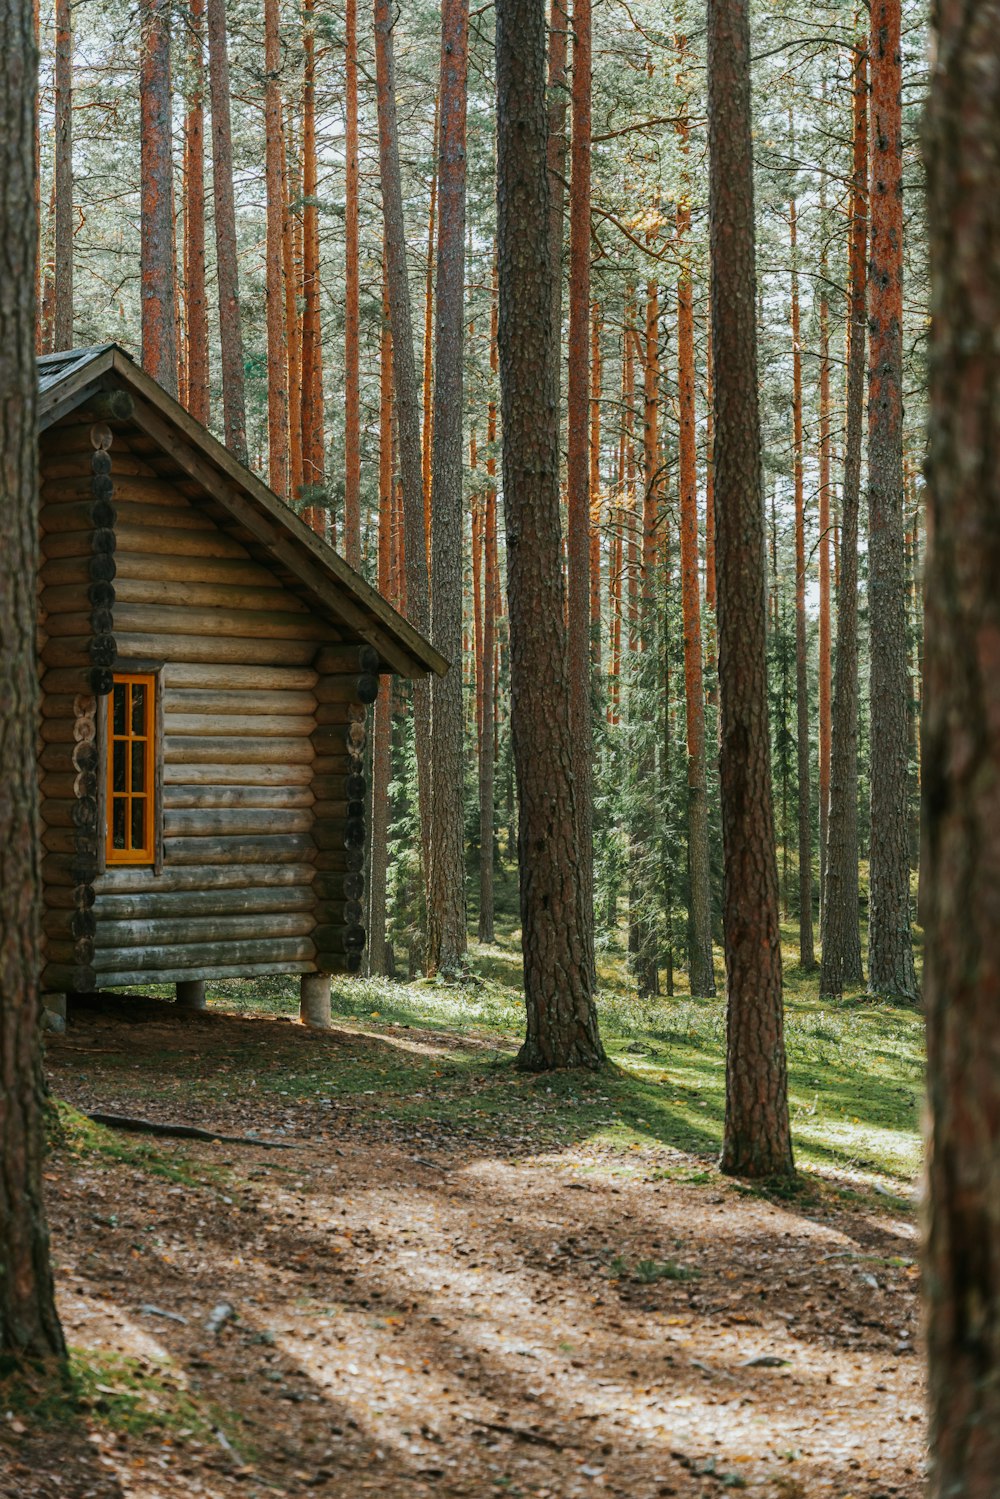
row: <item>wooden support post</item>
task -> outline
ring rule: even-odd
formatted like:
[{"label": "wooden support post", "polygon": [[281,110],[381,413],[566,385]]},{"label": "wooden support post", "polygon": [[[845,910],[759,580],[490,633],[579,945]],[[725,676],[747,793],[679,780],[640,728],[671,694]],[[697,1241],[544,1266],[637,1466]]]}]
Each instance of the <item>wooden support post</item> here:
[{"label": "wooden support post", "polygon": [[176,983],[176,1003],[181,1007],[192,1010],[205,1010],[207,1006],[204,980],[190,980]]},{"label": "wooden support post", "polygon": [[314,1029],[326,1029],[330,1027],[330,1004],[331,982],[329,975],[314,973],[301,975],[300,982],[300,1018],[302,1023]]}]

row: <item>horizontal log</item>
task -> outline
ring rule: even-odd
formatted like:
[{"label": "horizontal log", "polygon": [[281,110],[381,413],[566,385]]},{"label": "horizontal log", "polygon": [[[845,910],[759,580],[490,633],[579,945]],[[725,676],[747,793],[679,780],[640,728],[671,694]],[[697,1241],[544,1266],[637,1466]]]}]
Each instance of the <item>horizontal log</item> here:
[{"label": "horizontal log", "polygon": [[312,836],[319,851],[346,849],[362,850],[365,843],[365,825],[362,817],[342,820],[314,821],[312,827]]},{"label": "horizontal log", "polygon": [[254,808],[279,810],[311,808],[315,799],[309,785],[249,787],[245,785],[225,786],[170,785],[163,787],[162,802],[166,810],[189,809],[201,810],[231,808],[249,809]]},{"label": "horizontal log", "polygon": [[257,615],[270,611],[297,616],[303,621],[311,620],[310,611],[286,590],[262,589],[257,583],[242,585],[197,580],[191,576],[183,580],[160,581],[138,578],[122,568],[118,583],[118,599],[122,604],[165,606],[199,609],[248,610]]},{"label": "horizontal log", "polygon": [[39,763],[44,770],[59,773],[65,773],[81,771],[97,771],[99,757],[96,745],[91,742],[78,744],[67,743],[47,744],[42,750],[39,756]]},{"label": "horizontal log", "polygon": [[102,463],[96,470],[90,466],[89,471],[66,479],[44,479],[40,486],[40,497],[42,513],[42,527],[46,525],[45,512],[49,506],[76,503],[90,499],[95,500],[110,501],[116,488],[110,474],[110,467]]},{"label": "horizontal log", "polygon": [[91,884],[57,884],[45,879],[43,870],[44,889],[43,891],[45,908],[86,911],[92,909],[97,896]]},{"label": "horizontal log", "polygon": [[278,964],[314,961],[315,949],[311,938],[299,936],[258,941],[175,944],[115,950],[103,950],[95,953],[94,968],[99,977],[123,970],[145,973],[150,982],[165,981],[156,978],[156,970],[197,969],[204,965],[250,965],[258,963]]},{"label": "horizontal log", "polygon": [[95,554],[91,553],[75,557],[53,558],[44,562],[40,569],[40,576],[43,586],[43,602],[48,591],[62,588],[86,586],[88,581],[113,581],[117,568],[115,556],[103,553]]},{"label": "horizontal log", "polygon": [[73,693],[61,693],[50,690],[49,678],[50,674],[46,674],[45,685],[41,702],[41,710],[43,719],[68,722],[71,727],[75,719],[83,715],[93,716],[97,706],[94,700],[95,696],[94,692],[81,689]]},{"label": "horizontal log", "polygon": [[221,663],[200,664],[171,661],[164,670],[164,686],[169,689],[210,689],[213,693],[234,692],[257,693],[271,691],[286,693],[309,693],[314,702],[313,689],[316,683],[316,673],[311,667],[246,665]]},{"label": "horizontal log", "polygon": [[[168,480],[151,475],[126,474],[114,459],[105,472],[113,475],[115,498],[144,505],[164,505],[171,509],[179,507],[190,508],[190,503]],[[49,477],[46,472],[42,488],[43,501],[85,498],[87,477],[83,475]]]},{"label": "horizontal log", "polygon": [[[269,942],[274,940],[310,935],[316,922],[312,911],[263,913],[259,911],[246,915],[217,913],[201,916],[184,915],[111,921],[104,916],[103,905],[98,907],[97,937],[94,950],[96,966],[100,967],[102,954],[107,951],[152,947],[226,944],[241,941]],[[130,954],[127,966],[145,966]]]},{"label": "horizontal log", "polygon": [[277,864],[270,868],[260,862],[244,863],[235,861],[224,865],[195,865],[188,867],[167,867],[155,876],[152,870],[113,866],[100,876],[98,884],[98,900],[110,894],[165,894],[177,892],[220,890],[245,891],[253,888],[308,887],[314,877],[311,862],[300,861]]},{"label": "horizontal log", "polygon": [[195,864],[201,865],[226,862],[272,864],[309,862],[315,854],[315,846],[311,837],[301,834],[292,834],[287,836],[211,837],[172,838],[166,849],[167,862],[174,865]]},{"label": "horizontal log", "polygon": [[[42,926],[47,943],[58,941],[75,942],[83,939],[92,943],[97,930],[98,918],[93,908],[59,907],[46,905],[42,913]],[[89,953],[85,953],[79,961],[89,961]]]},{"label": "horizontal log", "polygon": [[98,777],[94,771],[54,773],[43,775],[40,782],[40,794],[43,807],[49,801],[69,801],[79,796],[96,797],[98,789]]},{"label": "horizontal log", "polygon": [[364,818],[365,809],[363,800],[359,799],[335,799],[316,802],[313,809],[313,815],[319,821],[345,821]]},{"label": "horizontal log", "polygon": [[361,773],[363,749],[352,748],[350,752],[346,749],[341,754],[318,753],[313,763],[313,773],[317,776],[325,776],[352,775]]},{"label": "horizontal log", "polygon": [[[95,449],[105,449],[110,447],[114,440],[111,430],[102,423],[82,422],[75,411],[65,425],[58,424],[49,428],[40,438],[40,449],[43,456],[82,454],[88,458]],[[93,436],[96,428],[97,436]]]},{"label": "horizontal log", "polygon": [[314,776],[312,782],[312,792],[317,801],[324,800],[338,801],[344,799],[355,801],[365,798],[367,787],[364,775],[356,771],[348,774]]},{"label": "horizontal log", "polygon": [[351,952],[343,955],[330,954],[324,955],[322,968],[317,960],[317,971],[332,975],[354,975],[360,971],[362,963],[362,952]]},{"label": "horizontal log", "polygon": [[166,891],[159,889],[128,894],[101,894],[98,903],[98,913],[101,920],[119,921],[155,918],[165,919],[216,915],[237,916],[257,913],[302,912],[313,913],[317,904],[311,886],[280,886],[251,888],[194,889]]},{"label": "horizontal log", "polygon": [[122,547],[118,553],[122,572],[129,579],[168,583],[189,583],[193,575],[203,584],[244,585],[279,593],[283,586],[274,575],[260,564],[248,558],[227,555],[219,557],[200,554],[194,566],[189,559],[168,554],[125,551]]},{"label": "horizontal log", "polygon": [[339,873],[360,873],[364,866],[364,854],[362,848],[342,848],[318,851],[314,860],[316,871]]},{"label": "horizontal log", "polygon": [[45,949],[46,955],[51,961],[72,966],[91,966],[96,964],[96,950],[93,938],[81,937],[74,939],[68,937],[58,937],[50,939],[46,933]]},{"label": "horizontal log", "polygon": [[[298,641],[315,640],[324,625],[311,615],[281,609],[241,608],[237,609],[189,607],[179,600],[173,605],[139,604],[119,604],[115,611],[115,627],[123,633],[146,632],[168,636],[185,636],[238,637],[242,639],[263,638],[270,642],[286,639]],[[126,585],[119,575],[120,588]],[[61,633],[73,633],[69,628]]]},{"label": "horizontal log", "polygon": [[316,928],[313,938],[318,953],[358,951],[363,949],[366,939],[366,932],[364,927],[359,924],[350,926],[325,926]]},{"label": "horizontal log", "polygon": [[346,902],[360,902],[364,895],[364,878],[361,873],[337,872],[317,874],[313,887],[317,900],[317,911],[321,913],[328,909],[334,909]]},{"label": "horizontal log", "polygon": [[89,665],[62,669],[55,668],[46,670],[43,674],[41,686],[43,703],[48,694],[75,696],[82,694],[105,695],[93,684],[107,680],[108,685],[104,692],[110,691],[111,682],[113,674],[109,668],[95,668]]},{"label": "horizontal log", "polygon": [[92,532],[96,530],[116,528],[116,507],[107,499],[90,499],[57,504],[47,503],[40,510],[40,526],[43,537],[48,537],[66,533]]},{"label": "horizontal log", "polygon": [[359,675],[321,676],[317,688],[317,700],[327,703],[355,703],[370,704],[374,702],[378,694],[379,679],[377,675],[370,673]]},{"label": "horizontal log", "polygon": [[96,794],[79,796],[60,800],[44,800],[42,804],[42,816],[44,825],[49,828],[74,828],[79,830],[96,832],[97,824],[97,805]]},{"label": "horizontal log", "polygon": [[162,694],[165,715],[181,713],[205,713],[215,717],[236,715],[256,720],[258,716],[306,716],[312,725],[316,705],[314,695],[308,691],[266,690],[246,691],[226,689],[180,689],[171,684]]},{"label": "horizontal log", "polygon": [[316,661],[317,671],[331,678],[341,674],[354,675],[378,673],[380,663],[377,651],[367,643],[354,643],[323,647],[317,654]]},{"label": "horizontal log", "polygon": [[116,601],[116,591],[110,580],[85,580],[81,582],[57,587],[46,587],[42,594],[42,606],[47,616],[75,611],[79,611],[84,601],[94,608],[111,608]]},{"label": "horizontal log", "polygon": [[311,741],[306,735],[298,738],[258,738],[187,736],[167,732],[164,747],[164,756],[167,764],[208,764],[221,761],[232,764],[251,764],[267,763],[279,765],[308,764],[314,759]]},{"label": "horizontal log", "polygon": [[[141,991],[143,987],[152,984],[171,984],[197,979],[210,980],[252,978],[267,974],[288,975],[316,971],[314,954],[306,957],[273,961],[248,961],[229,963],[199,963],[196,968],[160,968],[154,973],[133,970],[101,973],[99,987],[103,990],[116,990],[127,989]],[[97,980],[93,977],[88,985],[79,987],[94,990]],[[324,972],[348,971],[328,969]]]},{"label": "horizontal log", "polygon": [[140,459],[116,449],[114,453],[104,450],[93,450],[90,454],[88,463],[86,455],[42,453],[40,459],[40,475],[47,480],[61,478],[74,478],[89,470],[95,472],[113,472],[116,478],[120,475],[155,477],[152,468]]},{"label": "horizontal log", "polygon": [[63,533],[49,533],[42,536],[41,554],[47,561],[112,554],[116,551],[117,539],[115,530],[109,527],[90,528],[85,526],[80,529]]},{"label": "horizontal log", "polygon": [[132,528],[170,533],[178,531],[190,533],[217,533],[217,528],[213,521],[189,504],[180,505],[139,503],[132,501],[119,501],[116,491],[116,505],[120,525]]},{"label": "horizontal log", "polygon": [[315,725],[311,716],[283,716],[261,713],[240,716],[218,712],[206,713],[188,713],[175,711],[165,713],[165,730],[168,735],[193,736],[231,736],[236,739],[244,739],[251,736],[292,740],[298,738],[309,739]]},{"label": "horizontal log", "polygon": [[151,659],[161,662],[261,664],[271,667],[282,665],[308,666],[314,651],[313,641],[294,639],[238,638],[207,634],[171,635],[158,633],[147,620],[144,625],[126,630],[116,616],[116,633],[119,655],[122,660]]},{"label": "horizontal log", "polygon": [[47,852],[73,855],[79,857],[96,857],[97,845],[96,828],[57,827],[43,826],[42,835],[42,845]]},{"label": "horizontal log", "polygon": [[346,753],[358,756],[362,754],[366,741],[366,733],[363,724],[348,723],[318,727],[313,731],[312,740],[316,755],[321,756]]},{"label": "horizontal log", "polygon": [[[69,716],[61,718],[44,719],[39,727],[39,736],[43,744],[53,744],[81,742],[74,733],[74,728],[79,734],[79,722],[74,716]],[[84,720],[83,724],[91,730],[89,738],[93,739],[93,722]]]},{"label": "horizontal log", "polygon": [[42,853],[42,883],[46,896],[57,887],[73,891],[85,891],[90,888],[97,877],[98,862],[96,846],[83,854]]},{"label": "horizontal log", "polygon": [[248,789],[257,787],[292,788],[309,788],[312,781],[312,767],[308,762],[301,764],[234,764],[227,762],[197,764],[184,762],[164,766],[163,779],[164,787],[206,788],[210,787]]},{"label": "horizontal log", "polygon": [[170,840],[180,837],[223,837],[274,834],[278,835],[308,833],[312,828],[314,819],[311,809],[273,809],[238,806],[206,809],[164,810],[164,838]]},{"label": "horizontal log", "polygon": [[[317,932],[324,926],[342,927],[363,925],[364,913],[361,900],[342,898],[335,900],[330,900],[316,903],[315,908],[318,921]],[[319,946],[323,945],[321,939],[314,934],[314,938]]]},{"label": "horizontal log", "polygon": [[86,409],[96,420],[129,420],[134,414],[134,400],[130,393],[120,388],[98,391],[87,398]]},{"label": "horizontal log", "polygon": [[41,986],[43,990],[59,993],[88,993],[96,988],[96,974],[91,966],[48,961],[42,971]]},{"label": "horizontal log", "polygon": [[320,726],[331,726],[341,724],[356,724],[360,727],[365,727],[367,719],[367,711],[365,705],[360,702],[341,702],[337,703],[318,703],[315,712],[316,723]]},{"label": "horizontal log", "polygon": [[140,523],[135,524],[120,516],[116,529],[119,549],[123,552],[151,555],[165,555],[172,558],[185,557],[231,558],[250,561],[248,550],[237,541],[218,529],[191,531],[155,527]]}]

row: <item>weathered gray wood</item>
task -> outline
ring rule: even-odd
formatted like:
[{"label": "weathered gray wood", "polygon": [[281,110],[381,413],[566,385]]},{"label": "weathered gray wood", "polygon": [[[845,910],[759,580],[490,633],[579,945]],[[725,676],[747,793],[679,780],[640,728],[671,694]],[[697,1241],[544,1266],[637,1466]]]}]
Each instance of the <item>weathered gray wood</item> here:
[{"label": "weathered gray wood", "polygon": [[281,766],[312,763],[314,754],[310,738],[270,738],[186,736],[174,734],[168,726],[164,751],[166,764],[208,764],[219,762],[230,764],[273,764]]},{"label": "weathered gray wood", "polygon": [[156,528],[142,524],[141,514],[135,522],[119,517],[117,528],[118,547],[124,553],[159,554],[174,558],[189,556],[216,558],[227,558],[250,561],[248,550],[233,538],[220,531],[208,529],[188,532],[178,529]]},{"label": "weathered gray wood", "polygon": [[270,611],[299,617],[299,628],[315,637],[316,625],[305,606],[287,591],[278,589],[262,589],[256,582],[247,585],[202,581],[193,575],[197,570],[193,565],[186,580],[153,580],[136,577],[124,568],[120,568],[118,595],[120,602],[132,605],[173,606],[194,609],[250,610],[255,617]]},{"label": "weathered gray wood", "polygon": [[366,933],[364,927],[360,925],[338,927],[330,926],[317,927],[313,935],[316,951],[320,958],[326,954],[353,951],[360,951],[365,947]]},{"label": "weathered gray wood", "polygon": [[150,870],[123,866],[110,866],[97,883],[98,899],[111,894],[148,894],[154,889],[160,893],[187,892],[288,887],[309,888],[314,874],[311,861],[281,863],[269,868],[266,863],[256,862],[250,863],[205,864],[180,867],[167,866],[161,875],[154,879]]},{"label": "weathered gray wood", "polygon": [[331,1023],[330,1010],[331,986],[329,976],[314,973],[302,975],[300,982],[300,1018],[303,1023],[313,1029],[329,1029]]},{"label": "weathered gray wood", "polygon": [[247,836],[257,834],[307,834],[312,828],[314,819],[311,809],[277,809],[245,807],[241,806],[175,810],[166,808],[164,818],[164,833],[169,847],[176,838]]},{"label": "weathered gray wood", "polygon": [[176,983],[176,1003],[181,1008],[198,1011],[203,1011],[207,1009],[206,987],[204,980],[190,980]]},{"label": "weathered gray wood", "polygon": [[312,696],[317,680],[315,671],[310,667],[231,664],[216,662],[203,664],[185,663],[173,660],[164,667],[164,683],[170,690],[207,688],[217,692],[240,692],[255,693],[264,691],[307,692]]},{"label": "weathered gray wood", "polygon": [[[115,628],[120,660],[147,659],[175,663],[219,663],[306,666],[311,660],[315,647],[313,641],[298,639],[239,638],[228,636],[215,636],[211,633],[186,635],[157,634],[147,619],[146,626],[127,629],[116,617]],[[52,665],[75,664],[75,660],[63,662],[43,652],[43,660]]]},{"label": "weathered gray wood", "polygon": [[165,789],[174,788],[245,787],[249,790],[262,787],[285,788],[309,788],[312,782],[312,768],[309,762],[298,765],[264,764],[245,765],[220,762],[201,764],[179,762],[165,765],[163,779]]},{"label": "weathered gray wood", "polygon": [[167,811],[182,809],[204,810],[214,808],[302,809],[313,806],[314,795],[308,784],[287,786],[282,784],[262,787],[241,784],[228,786],[209,785],[205,786],[179,785],[167,784],[162,789],[162,802]]},{"label": "weathered gray wood", "polygon": [[315,856],[315,846],[311,837],[304,834],[279,836],[202,838],[172,838],[169,847],[168,865],[221,863],[226,862],[276,864],[308,861]]},{"label": "weathered gray wood", "polygon": [[164,691],[164,707],[168,715],[199,713],[224,716],[239,715],[244,718],[273,715],[287,717],[308,718],[311,731],[316,705],[314,695],[310,691],[266,690],[247,691],[225,688],[218,684],[214,690],[179,688],[171,684]]},{"label": "weathered gray wood", "polygon": [[[232,555],[212,556],[202,553],[198,555],[197,572],[199,582],[233,586],[246,585],[276,593],[283,591],[281,581],[257,562]],[[119,548],[119,554],[122,570],[132,579],[184,584],[191,578],[192,564],[184,558],[157,552],[129,551]]]},{"label": "weathered gray wood", "polygon": [[358,873],[364,868],[363,851],[357,848],[336,848],[318,852],[315,857],[315,869],[321,872],[341,872]]},{"label": "weathered gray wood", "polygon": [[169,736],[232,736],[239,739],[263,737],[285,739],[310,738],[314,727],[312,716],[282,716],[260,713],[243,716],[221,713],[194,713],[180,712],[168,709],[167,728]]},{"label": "weathered gray wood", "polygon": [[[162,967],[153,972],[138,970],[116,970],[100,974],[100,990],[135,990],[141,992],[147,985],[176,983],[191,979],[195,973],[199,979],[230,979],[254,977],[265,974],[293,974],[316,971],[315,957],[311,954],[297,959],[289,958],[272,961],[257,959],[235,961],[231,964],[202,962],[194,970],[184,967]],[[92,970],[88,970],[90,976],[88,981],[71,987],[84,991],[93,991],[97,986],[97,979]],[[327,967],[328,972],[357,971],[357,967],[336,969]]]},{"label": "weathered gray wood", "polygon": [[[263,944],[274,939],[311,935],[315,923],[311,912],[256,912],[245,914],[218,913],[200,916],[153,917],[130,920],[103,919],[103,902],[97,908],[99,920],[94,947],[96,967],[100,968],[105,952],[154,946],[185,947],[191,945],[228,945],[235,941],[257,941]],[[141,962],[135,965],[130,955],[127,966],[143,966]]]},{"label": "weathered gray wood", "polygon": [[[313,617],[284,610],[186,607],[179,600],[174,606],[149,604],[122,604],[115,610],[115,628],[122,633],[147,633],[170,637],[208,635],[214,643],[218,637],[261,638],[270,642],[285,639],[301,642],[316,639],[323,625]],[[118,587],[123,590],[127,582],[119,572]],[[64,634],[73,633],[71,625],[63,630]],[[71,622],[75,616],[66,616]]]},{"label": "weathered gray wood", "polygon": [[255,888],[218,888],[164,891],[158,889],[143,893],[119,894],[100,893],[99,913],[101,920],[114,921],[143,920],[151,918],[169,919],[215,915],[240,916],[254,913],[313,912],[316,904],[315,894],[309,885],[291,886],[269,884]]},{"label": "weathered gray wood", "polygon": [[93,969],[99,977],[125,971],[145,973],[150,982],[166,982],[165,973],[171,971],[196,970],[199,977],[209,976],[201,969],[207,965],[219,965],[228,958],[228,966],[242,965],[312,963],[315,959],[315,949],[311,937],[290,937],[258,941],[197,943],[130,948],[126,950],[106,950],[95,952]]}]

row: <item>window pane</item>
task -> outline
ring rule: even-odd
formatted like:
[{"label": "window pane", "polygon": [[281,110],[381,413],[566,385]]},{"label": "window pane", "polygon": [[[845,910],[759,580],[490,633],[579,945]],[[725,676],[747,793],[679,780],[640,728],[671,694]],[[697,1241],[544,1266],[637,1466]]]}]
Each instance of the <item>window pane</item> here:
[{"label": "window pane", "polygon": [[131,720],[131,730],[134,735],[141,736],[146,735],[146,686],[141,684],[133,684],[132,689]]},{"label": "window pane", "polygon": [[112,846],[116,849],[124,850],[126,846],[126,820],[127,804],[124,799],[114,798],[112,808]]},{"label": "window pane", "polygon": [[131,769],[131,791],[136,792],[142,792],[146,790],[145,783],[145,758],[142,744],[133,745]]},{"label": "window pane", "polygon": [[126,733],[126,707],[128,688],[126,684],[116,683],[113,689],[113,732],[117,735]]},{"label": "window pane", "polygon": [[112,788],[114,792],[123,792],[127,790],[127,778],[126,773],[129,745],[124,741],[116,741],[113,745],[113,769]]},{"label": "window pane", "polygon": [[131,848],[136,849],[143,849],[145,842],[144,817],[145,798],[139,798],[131,801]]}]

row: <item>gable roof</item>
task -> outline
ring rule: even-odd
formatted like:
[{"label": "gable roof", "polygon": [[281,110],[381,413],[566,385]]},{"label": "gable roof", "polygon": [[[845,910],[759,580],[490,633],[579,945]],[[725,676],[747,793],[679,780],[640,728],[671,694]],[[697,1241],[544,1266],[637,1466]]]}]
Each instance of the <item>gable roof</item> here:
[{"label": "gable roof", "polygon": [[204,506],[223,527],[236,530],[252,555],[286,579],[312,608],[344,632],[374,646],[384,669],[408,677],[446,673],[449,664],[424,637],[260,480],[115,344],[44,355],[39,358],[38,424],[40,433],[105,391],[124,390],[131,399],[120,417],[107,418],[113,427],[138,430],[154,445],[156,465],[167,475],[191,481],[199,491],[192,502]]}]

